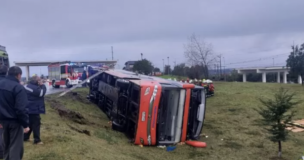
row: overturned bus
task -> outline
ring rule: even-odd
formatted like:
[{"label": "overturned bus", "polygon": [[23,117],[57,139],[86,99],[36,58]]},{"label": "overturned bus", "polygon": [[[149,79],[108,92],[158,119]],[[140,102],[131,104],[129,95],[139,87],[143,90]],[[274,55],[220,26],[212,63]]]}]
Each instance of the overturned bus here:
[{"label": "overturned bus", "polygon": [[94,78],[90,82],[90,92],[89,96],[90,100],[96,103],[101,109],[112,120],[112,129],[125,133],[131,139],[134,144],[151,145],[168,145],[186,141],[188,139],[198,139],[202,129],[205,114],[206,96],[203,87],[194,86],[193,84],[185,84],[160,78],[141,75],[126,71],[115,71],[106,71]]}]

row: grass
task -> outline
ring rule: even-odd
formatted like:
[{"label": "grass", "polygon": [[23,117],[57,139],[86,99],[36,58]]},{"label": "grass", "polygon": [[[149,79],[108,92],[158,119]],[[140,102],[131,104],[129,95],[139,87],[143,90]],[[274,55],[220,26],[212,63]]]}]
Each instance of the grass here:
[{"label": "grass", "polygon": [[178,80],[182,80],[182,79],[186,80],[188,78],[186,77],[181,76],[169,75],[163,75],[160,77],[167,79],[172,78],[170,79],[174,79],[174,78]]},{"label": "grass", "polygon": [[[231,83],[215,83],[216,92],[214,97],[208,98],[207,103],[207,109],[205,123],[203,130],[203,134],[208,135],[208,138],[201,138],[201,141],[207,142],[207,148],[195,148],[185,145],[178,145],[176,150],[171,152],[155,147],[141,147],[130,144],[125,136],[121,133],[112,131],[108,123],[108,118],[93,104],[88,103],[85,99],[87,92],[84,88],[76,90],[82,98],[77,100],[66,97],[61,98],[57,98],[53,95],[49,97],[59,101],[71,110],[81,113],[91,124],[78,124],[66,118],[61,118],[54,109],[50,108],[50,104],[46,102],[47,111],[47,115],[42,115],[41,138],[45,144],[42,146],[37,146],[30,143],[26,142],[24,160],[81,160],[85,159],[90,160],[111,160],[115,159],[134,160],[171,159],[179,160],[190,159],[194,160],[198,159],[217,160],[250,160],[254,159],[267,160],[277,155],[277,144],[271,142],[267,139],[267,135],[263,129],[255,124],[255,121],[260,118],[254,109],[261,105],[257,99],[260,97],[267,97],[271,98],[274,92],[282,86],[297,93],[297,98],[304,99],[304,88],[298,85],[287,84],[237,83],[239,82]],[[288,141],[283,143],[283,158],[289,160],[296,159],[303,155],[304,149],[304,132],[296,133],[291,133]],[[297,112],[296,119],[304,118],[304,104],[297,106]],[[87,130],[91,133],[90,136],[71,129],[68,124],[80,130]]]}]

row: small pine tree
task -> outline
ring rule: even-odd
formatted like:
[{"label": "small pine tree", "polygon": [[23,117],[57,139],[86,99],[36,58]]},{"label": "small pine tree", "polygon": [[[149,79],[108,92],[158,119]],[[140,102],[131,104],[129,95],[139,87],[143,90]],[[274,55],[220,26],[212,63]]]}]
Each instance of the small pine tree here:
[{"label": "small pine tree", "polygon": [[281,157],[282,153],[282,146],[281,142],[286,140],[288,135],[288,131],[286,128],[287,124],[290,123],[293,117],[295,112],[290,110],[298,104],[302,102],[300,101],[294,101],[294,98],[295,94],[289,94],[287,89],[280,88],[278,92],[274,94],[274,99],[260,99],[260,101],[264,107],[262,108],[257,109],[257,112],[263,117],[262,121],[263,123],[262,124],[266,126],[266,129],[270,135],[269,138],[272,142],[278,143],[278,156]]}]

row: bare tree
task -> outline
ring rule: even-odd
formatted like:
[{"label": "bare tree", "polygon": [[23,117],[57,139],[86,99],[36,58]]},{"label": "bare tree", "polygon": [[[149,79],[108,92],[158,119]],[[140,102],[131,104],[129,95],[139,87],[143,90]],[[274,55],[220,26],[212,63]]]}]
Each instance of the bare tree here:
[{"label": "bare tree", "polygon": [[197,38],[195,34],[193,34],[188,38],[188,42],[184,47],[185,49],[184,54],[187,61],[190,65],[195,66],[197,65],[202,66],[205,68],[206,68],[203,72],[205,78],[208,78],[208,67],[215,61],[217,57],[214,55],[213,50],[212,44],[209,44],[198,38]]}]

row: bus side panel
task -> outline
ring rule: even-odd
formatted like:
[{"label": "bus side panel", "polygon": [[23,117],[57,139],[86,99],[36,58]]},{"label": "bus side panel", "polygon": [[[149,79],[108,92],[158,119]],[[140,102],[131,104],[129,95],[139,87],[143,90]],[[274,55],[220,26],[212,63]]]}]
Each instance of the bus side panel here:
[{"label": "bus side panel", "polygon": [[150,124],[151,128],[151,143],[152,141],[151,145],[156,145],[157,141],[156,131],[158,112],[158,108],[160,101],[162,89],[161,85],[158,85],[157,93],[155,99],[153,106],[152,115],[151,126]]},{"label": "bus side panel", "polygon": [[[140,95],[141,99],[140,100],[139,113],[137,125],[135,141],[135,144],[140,145],[140,144],[144,145],[148,145],[148,135],[147,131],[148,125],[148,121],[149,103],[150,99],[153,93],[153,88],[152,86],[142,85],[141,88]],[[147,95],[146,90],[150,90],[148,94]]]}]

